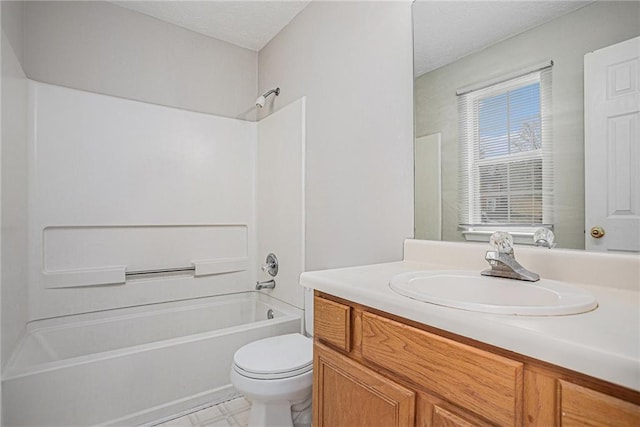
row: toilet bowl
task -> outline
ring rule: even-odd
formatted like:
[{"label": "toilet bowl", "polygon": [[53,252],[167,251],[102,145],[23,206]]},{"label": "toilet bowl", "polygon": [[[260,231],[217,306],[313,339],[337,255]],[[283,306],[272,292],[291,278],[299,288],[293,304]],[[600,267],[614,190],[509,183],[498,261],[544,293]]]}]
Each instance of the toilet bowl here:
[{"label": "toilet bowl", "polygon": [[311,425],[311,410],[313,347],[312,340],[298,333],[262,339],[245,345],[235,353],[231,373],[231,382],[237,391],[243,394],[252,404],[249,416],[249,427],[286,426],[300,425]]}]

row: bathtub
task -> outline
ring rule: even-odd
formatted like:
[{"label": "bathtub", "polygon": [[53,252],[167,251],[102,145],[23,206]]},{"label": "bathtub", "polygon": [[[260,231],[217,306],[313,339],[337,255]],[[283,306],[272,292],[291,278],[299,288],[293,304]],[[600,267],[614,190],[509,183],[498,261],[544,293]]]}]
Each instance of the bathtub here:
[{"label": "bathtub", "polygon": [[3,419],[7,426],[35,426],[136,425],[148,423],[204,404],[232,397],[236,394],[229,382],[229,372],[234,352],[243,345],[254,340],[271,336],[302,331],[302,311],[258,292],[242,293],[78,315],[32,322],[6,369],[2,384]]}]

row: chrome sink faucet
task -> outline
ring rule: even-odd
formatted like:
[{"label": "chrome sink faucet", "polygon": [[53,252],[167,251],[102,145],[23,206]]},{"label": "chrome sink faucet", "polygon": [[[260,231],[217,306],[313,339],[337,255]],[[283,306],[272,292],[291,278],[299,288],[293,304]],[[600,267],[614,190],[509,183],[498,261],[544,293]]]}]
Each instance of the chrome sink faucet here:
[{"label": "chrome sink faucet", "polygon": [[481,272],[482,275],[514,279],[534,282],[539,280],[539,275],[526,269],[516,261],[513,248],[513,237],[507,232],[498,231],[493,233],[490,239],[490,244],[494,250],[492,251],[487,251],[485,258],[489,263],[491,268]]}]

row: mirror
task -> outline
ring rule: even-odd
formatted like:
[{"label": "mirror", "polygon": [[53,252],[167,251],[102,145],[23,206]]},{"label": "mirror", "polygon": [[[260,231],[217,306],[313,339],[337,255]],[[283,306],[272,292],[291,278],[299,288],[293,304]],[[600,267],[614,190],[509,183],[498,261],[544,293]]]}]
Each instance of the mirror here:
[{"label": "mirror", "polygon": [[543,63],[553,62],[551,82],[551,130],[553,142],[553,230],[558,248],[585,249],[585,181],[584,58],[587,53],[640,36],[640,2],[582,1],[446,1],[416,0],[413,5],[414,47],[415,180],[415,239],[464,241],[465,237],[459,225],[459,117],[457,92],[467,88],[477,88],[500,81]]}]

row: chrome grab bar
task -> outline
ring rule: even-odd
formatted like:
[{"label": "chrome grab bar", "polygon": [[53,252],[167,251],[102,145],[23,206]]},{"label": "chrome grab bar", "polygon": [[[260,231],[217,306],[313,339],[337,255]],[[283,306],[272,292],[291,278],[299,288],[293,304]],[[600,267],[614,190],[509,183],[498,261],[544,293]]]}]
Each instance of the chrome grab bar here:
[{"label": "chrome grab bar", "polygon": [[145,275],[154,274],[168,273],[181,272],[195,272],[196,266],[187,267],[167,268],[152,270],[144,270],[125,272],[125,277]]}]

